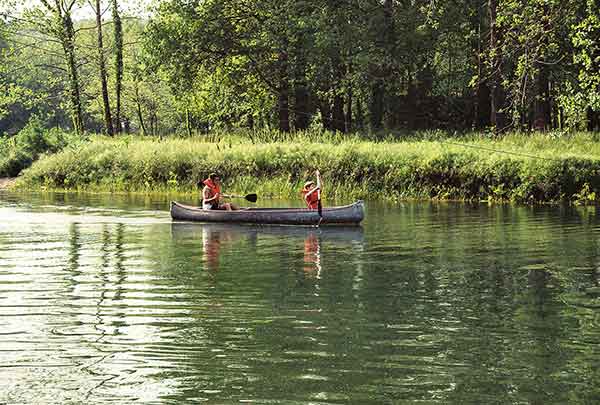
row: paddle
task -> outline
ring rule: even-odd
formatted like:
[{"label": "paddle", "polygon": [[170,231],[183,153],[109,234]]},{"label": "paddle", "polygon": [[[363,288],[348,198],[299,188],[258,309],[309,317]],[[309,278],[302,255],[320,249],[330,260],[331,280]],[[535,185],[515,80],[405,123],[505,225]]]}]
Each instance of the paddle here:
[{"label": "paddle", "polygon": [[255,203],[257,200],[257,195],[256,193],[252,193],[244,196],[234,195],[229,195],[223,194],[223,197],[230,198],[242,198],[250,202]]},{"label": "paddle", "polygon": [[318,170],[316,171],[317,177],[317,208],[319,217],[319,221],[317,225],[317,227],[319,227],[323,218],[322,212],[321,191],[321,183],[320,174]]},{"label": "paddle", "polygon": [[[255,203],[257,200],[257,194],[255,193],[251,193],[244,196],[223,194],[223,197],[230,198],[242,198],[250,202]],[[200,188],[204,186],[203,182],[199,181],[197,184],[197,187]]]}]

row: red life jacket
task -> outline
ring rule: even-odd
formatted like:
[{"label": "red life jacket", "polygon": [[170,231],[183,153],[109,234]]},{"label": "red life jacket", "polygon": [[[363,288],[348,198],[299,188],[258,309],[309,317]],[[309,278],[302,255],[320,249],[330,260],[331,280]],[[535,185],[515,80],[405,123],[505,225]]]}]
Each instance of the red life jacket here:
[{"label": "red life jacket", "polygon": [[311,209],[318,209],[318,202],[319,198],[318,193],[319,195],[319,190],[317,190],[313,191],[309,196],[308,193],[312,190],[305,187],[302,191],[303,198],[307,204],[308,208]]},{"label": "red life jacket", "polygon": [[[217,185],[209,178],[205,180],[204,179],[203,184],[209,188],[211,192],[210,198],[214,197],[217,193],[221,193],[221,187]],[[217,202],[216,202],[212,204],[214,205],[219,203]]]}]

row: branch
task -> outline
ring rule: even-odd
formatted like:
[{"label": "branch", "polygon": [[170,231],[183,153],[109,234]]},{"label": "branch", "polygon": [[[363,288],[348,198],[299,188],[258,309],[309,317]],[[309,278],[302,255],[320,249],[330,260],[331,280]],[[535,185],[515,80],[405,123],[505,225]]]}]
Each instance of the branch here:
[{"label": "branch", "polygon": [[[53,42],[57,44],[61,44],[61,42],[60,41],[53,38],[47,36],[43,37],[35,36],[37,35],[30,34],[25,31],[14,31],[10,29],[2,29],[2,27],[0,27],[0,31],[14,35],[26,37],[45,42]],[[11,38],[7,38],[7,39],[9,43],[12,39]]]},{"label": "branch", "polygon": [[[93,30],[97,29],[97,25],[95,24],[92,26],[83,26],[76,29],[74,31],[76,34],[80,32],[81,31]],[[112,24],[115,22],[112,20],[104,22],[103,22],[101,26],[104,27],[110,24]]]},{"label": "branch", "polygon": [[56,69],[66,73],[68,71],[64,68],[56,65],[44,64],[36,64],[32,66],[36,67],[45,68]]},{"label": "branch", "polygon": [[49,11],[53,12],[57,11],[46,1],[48,0],[40,0],[42,3]]},{"label": "branch", "polygon": [[567,55],[562,55],[558,60],[551,62],[547,62],[536,59],[534,59],[534,62],[537,63],[544,65],[556,65],[563,61],[563,60],[566,56]]},{"label": "branch", "polygon": [[38,46],[35,44],[27,43],[18,41],[13,39],[12,41],[17,44],[21,45],[23,46],[19,49],[24,49],[28,47],[42,51],[50,55],[61,58],[61,59],[64,58],[64,55],[59,54],[51,50],[46,49]]}]

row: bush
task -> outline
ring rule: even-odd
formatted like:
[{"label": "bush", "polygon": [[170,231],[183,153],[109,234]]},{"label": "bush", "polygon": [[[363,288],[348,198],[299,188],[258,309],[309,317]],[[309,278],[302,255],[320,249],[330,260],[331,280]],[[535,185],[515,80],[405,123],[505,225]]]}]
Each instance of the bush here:
[{"label": "bush", "polygon": [[75,135],[64,132],[58,129],[45,129],[41,121],[37,119],[32,119],[18,134],[11,138],[0,140],[0,177],[15,177],[24,169],[30,166],[43,154],[53,154],[63,149],[68,145],[78,142],[81,139]]}]

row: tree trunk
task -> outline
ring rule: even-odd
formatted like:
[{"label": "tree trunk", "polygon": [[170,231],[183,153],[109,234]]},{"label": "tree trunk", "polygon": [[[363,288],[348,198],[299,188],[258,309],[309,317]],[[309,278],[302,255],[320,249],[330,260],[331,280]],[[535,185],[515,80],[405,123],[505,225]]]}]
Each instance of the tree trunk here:
[{"label": "tree trunk", "polygon": [[353,106],[353,90],[351,85],[350,84],[348,85],[347,96],[346,111],[345,120],[345,124],[346,132],[351,132],[353,128],[352,126],[353,124],[352,120]]},{"label": "tree trunk", "polygon": [[[382,128],[385,106],[385,99],[386,99],[384,78],[389,77],[389,68],[383,63],[377,63],[373,71],[374,80],[371,86],[371,104],[369,109],[370,113],[370,120],[372,129],[378,129]],[[393,51],[393,46],[395,37],[393,19],[393,0],[383,0],[383,24],[379,27],[373,27],[378,33],[377,43],[382,44],[382,55],[392,56]]]},{"label": "tree trunk", "polygon": [[499,45],[501,41],[501,34],[497,25],[497,16],[498,0],[488,0],[488,6],[490,25],[490,50],[493,54],[491,59],[490,86],[491,110],[490,120],[495,132],[497,133],[505,130],[507,126],[506,113],[503,109],[505,106],[505,92],[501,82],[502,78],[502,60],[501,49]]},{"label": "tree trunk", "polygon": [[303,38],[302,34],[297,34],[300,36],[296,38],[295,53],[294,74],[294,126],[295,130],[305,130],[309,127],[310,119],[309,104],[306,71],[305,51],[303,47]]},{"label": "tree trunk", "polygon": [[134,87],[136,106],[136,110],[138,117],[139,122],[141,131],[142,132],[142,136],[146,136],[148,134],[147,133],[143,116],[140,97],[139,94],[139,88],[137,82],[136,82]]},{"label": "tree trunk", "polygon": [[279,130],[283,132],[290,132],[289,115],[289,89],[288,66],[288,56],[286,51],[282,50],[279,54],[279,73],[278,104],[278,108]]},{"label": "tree trunk", "polygon": [[476,52],[476,58],[478,81],[477,80],[476,96],[474,116],[474,128],[481,129],[488,127],[490,124],[491,108],[490,91],[484,76],[486,75],[483,53],[483,45],[487,31],[485,21],[485,13],[482,12],[482,6],[477,0],[476,4],[477,10],[477,19],[476,24],[478,32],[476,44],[473,45]]},{"label": "tree trunk", "polygon": [[341,132],[345,132],[344,100],[342,86],[345,75],[346,69],[340,57],[339,54],[335,56],[332,61],[333,67],[333,71],[335,79],[332,115],[332,129]]},{"label": "tree trunk", "polygon": [[64,53],[67,67],[67,72],[69,79],[69,97],[71,114],[74,130],[81,135],[84,131],[83,117],[80,93],[80,85],[76,63],[75,50],[75,33],[71,16],[70,9],[63,10],[62,6],[57,2],[55,12],[61,28],[59,36]]},{"label": "tree trunk", "polygon": [[409,75],[409,81],[407,93],[407,111],[408,115],[407,120],[407,126],[409,130],[413,130],[417,128],[418,122],[417,117],[418,113],[417,106],[417,91],[412,75]]},{"label": "tree trunk", "polygon": [[536,130],[543,131],[549,129],[551,113],[550,108],[549,76],[548,67],[542,63],[538,63],[538,71],[536,87],[536,96],[534,104],[534,127]]},{"label": "tree trunk", "polygon": [[360,96],[360,95],[357,96],[356,107],[356,112],[355,119],[356,117],[355,123],[356,127],[360,129],[363,129],[364,125],[364,121],[363,110],[362,102]]},{"label": "tree trunk", "polygon": [[323,128],[326,130],[333,130],[331,111],[331,108],[327,99],[323,100],[322,98],[319,103],[319,109],[321,113]]},{"label": "tree trunk", "polygon": [[191,119],[189,108],[186,107],[186,112],[185,110],[186,116],[186,128],[188,137],[190,137],[192,136]]},{"label": "tree trunk", "polygon": [[600,130],[600,111],[594,111],[591,107],[587,107],[587,130],[591,132]]},{"label": "tree trunk", "polygon": [[114,27],[115,57],[114,63],[115,65],[115,96],[116,100],[115,117],[115,125],[114,127],[117,134],[121,133],[122,129],[121,118],[121,98],[123,74],[123,42],[122,25],[118,8],[118,4],[117,0],[112,0],[112,15]]},{"label": "tree trunk", "polygon": [[376,130],[382,127],[384,111],[384,105],[385,89],[384,84],[382,79],[376,78],[372,86],[371,93],[371,102],[369,110],[370,114],[370,121],[372,129]]},{"label": "tree trunk", "polygon": [[95,5],[96,5],[95,14],[96,12],[97,35],[98,57],[99,70],[104,114],[104,123],[106,132],[109,136],[113,136],[114,134],[112,122],[112,118],[110,108],[105,61],[103,45],[102,16],[101,4],[100,0],[96,0]]}]

